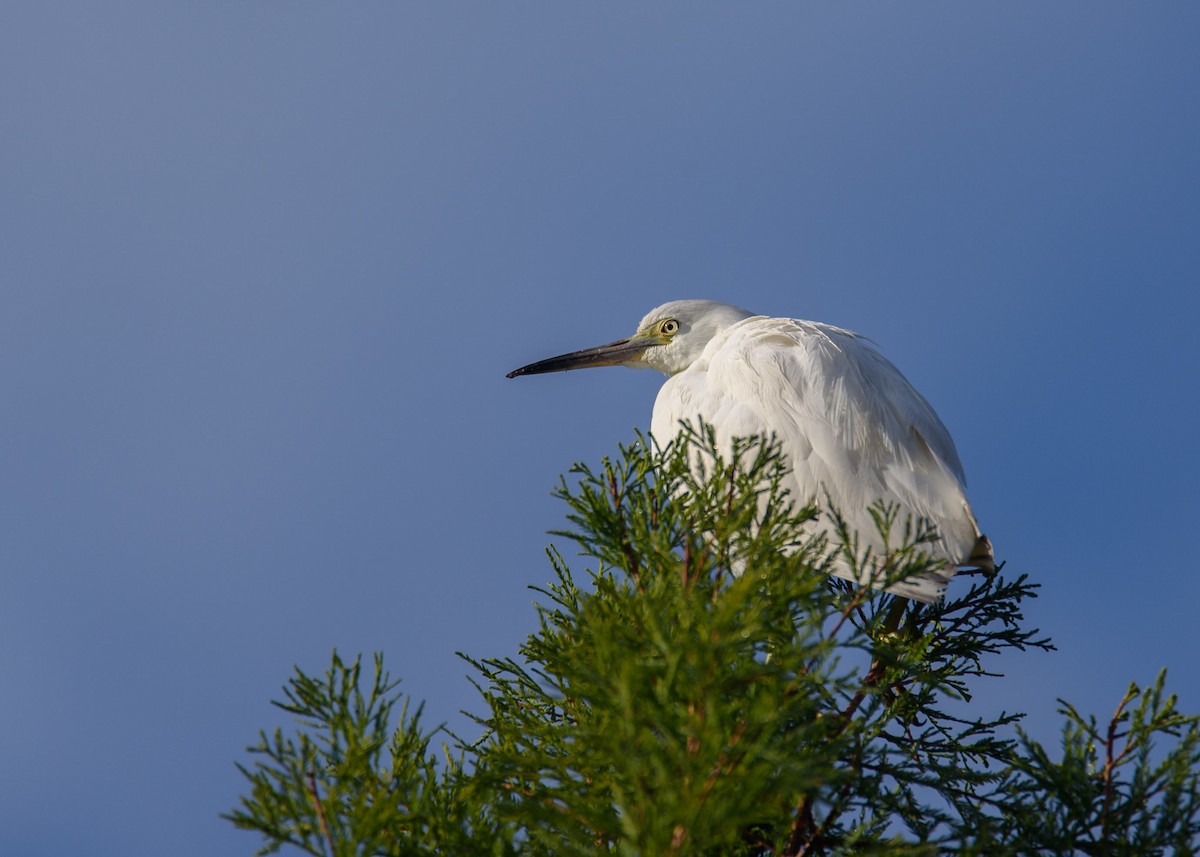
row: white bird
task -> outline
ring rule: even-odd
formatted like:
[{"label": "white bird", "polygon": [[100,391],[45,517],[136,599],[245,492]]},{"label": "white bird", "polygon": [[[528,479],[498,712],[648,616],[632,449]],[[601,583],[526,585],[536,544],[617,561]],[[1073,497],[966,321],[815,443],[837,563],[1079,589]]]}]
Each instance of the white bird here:
[{"label": "white bird", "polygon": [[[668,376],[656,398],[650,431],[663,444],[679,432],[682,420],[712,424],[718,443],[727,449],[733,437],[775,434],[789,465],[792,496],[800,502],[828,499],[858,536],[860,549],[870,546],[877,558],[885,548],[869,508],[877,501],[899,505],[899,518],[925,519],[935,527],[940,539],[929,548],[946,565],[927,575],[909,578],[889,588],[891,592],[927,603],[939,599],[958,567],[994,568],[991,544],[980,532],[965,495],[965,477],[954,443],[932,407],[870,342],[856,333],[813,321],[761,316],[714,300],[683,300],[663,304],[645,316],[632,337],[536,362],[509,373],[508,377],[611,365],[658,369]],[[835,564],[835,574],[856,580],[848,564]],[[823,515],[817,526],[830,532],[833,524]],[[873,576],[856,582],[881,585]]]}]

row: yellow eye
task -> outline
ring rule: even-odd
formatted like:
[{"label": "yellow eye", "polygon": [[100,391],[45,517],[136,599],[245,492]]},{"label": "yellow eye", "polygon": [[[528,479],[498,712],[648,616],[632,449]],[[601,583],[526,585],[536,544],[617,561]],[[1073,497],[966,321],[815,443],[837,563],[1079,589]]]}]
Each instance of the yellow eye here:
[{"label": "yellow eye", "polygon": [[659,327],[660,333],[667,336],[672,336],[678,332],[680,326],[677,320],[672,318],[660,322]]}]

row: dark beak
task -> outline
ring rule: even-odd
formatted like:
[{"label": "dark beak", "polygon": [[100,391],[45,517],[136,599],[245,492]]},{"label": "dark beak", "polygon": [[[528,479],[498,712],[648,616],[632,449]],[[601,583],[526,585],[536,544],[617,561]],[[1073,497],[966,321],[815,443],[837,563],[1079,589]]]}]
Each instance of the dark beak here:
[{"label": "dark beak", "polygon": [[539,361],[519,368],[507,374],[507,378],[593,367],[621,365],[637,358],[648,348],[659,343],[646,339],[627,338],[604,345],[577,351]]}]

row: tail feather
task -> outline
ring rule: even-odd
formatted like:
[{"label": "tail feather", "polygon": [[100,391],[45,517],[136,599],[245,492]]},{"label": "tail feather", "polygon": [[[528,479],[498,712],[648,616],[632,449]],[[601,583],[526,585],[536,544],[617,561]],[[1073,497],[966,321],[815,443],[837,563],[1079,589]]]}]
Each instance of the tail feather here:
[{"label": "tail feather", "polygon": [[986,535],[981,535],[977,540],[964,566],[976,567],[990,574],[996,571],[995,559],[992,544]]}]

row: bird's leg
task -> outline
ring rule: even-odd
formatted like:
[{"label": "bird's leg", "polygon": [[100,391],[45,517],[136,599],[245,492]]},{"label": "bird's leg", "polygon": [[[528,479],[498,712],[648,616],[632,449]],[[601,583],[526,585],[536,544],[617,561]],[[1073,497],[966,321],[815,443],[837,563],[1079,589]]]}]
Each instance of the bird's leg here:
[{"label": "bird's leg", "polygon": [[[894,639],[901,635],[908,638],[916,636],[920,605],[900,596],[893,596],[894,600],[889,607],[879,630],[873,637],[877,644],[868,676],[873,676],[876,683],[882,676],[885,665],[883,652],[879,649],[878,644],[890,638]],[[890,705],[906,694],[903,679],[892,683],[882,691],[884,700]],[[905,612],[911,604],[914,608],[909,616],[909,621],[901,627]]]},{"label": "bird's leg", "polygon": [[909,599],[899,596],[894,596],[893,601],[884,620],[881,630],[882,634],[888,635],[896,633],[902,620],[904,612],[909,603]]}]

